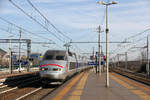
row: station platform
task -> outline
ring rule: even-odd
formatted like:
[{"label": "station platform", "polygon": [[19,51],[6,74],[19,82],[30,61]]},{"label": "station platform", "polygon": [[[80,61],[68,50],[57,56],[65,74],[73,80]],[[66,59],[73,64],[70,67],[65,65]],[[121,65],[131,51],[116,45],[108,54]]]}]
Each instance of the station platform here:
[{"label": "station platform", "polygon": [[102,73],[101,75],[95,73],[93,70],[88,70],[90,71],[80,73],[80,74],[76,76],[68,82],[63,85],[55,91],[44,98],[43,100],[150,100],[150,86],[145,85],[136,81],[132,80],[118,74],[112,72],[108,73],[110,74],[110,84],[109,88],[106,88],[106,83],[105,79],[106,77],[106,73]]},{"label": "station platform", "polygon": [[39,68],[33,68],[35,69],[31,69],[30,72],[28,72],[25,70],[24,70],[20,72],[18,70],[14,71],[12,71],[14,72],[10,74],[8,71],[0,71],[0,79],[7,78],[8,77],[19,76],[29,74],[37,73],[39,70]]}]

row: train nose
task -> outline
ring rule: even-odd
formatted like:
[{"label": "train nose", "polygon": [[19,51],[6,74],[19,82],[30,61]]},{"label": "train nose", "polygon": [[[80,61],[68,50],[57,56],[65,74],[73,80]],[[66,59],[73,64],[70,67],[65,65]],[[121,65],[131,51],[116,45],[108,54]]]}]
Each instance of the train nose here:
[{"label": "train nose", "polygon": [[40,71],[48,71],[57,72],[64,71],[64,70],[66,63],[67,62],[62,62],[58,61],[60,62],[56,61],[58,62],[54,61],[49,62],[51,61],[47,62],[45,62],[41,63],[40,67]]},{"label": "train nose", "polygon": [[52,68],[54,67],[50,68],[41,67],[40,70],[41,71],[62,71],[62,68]]}]

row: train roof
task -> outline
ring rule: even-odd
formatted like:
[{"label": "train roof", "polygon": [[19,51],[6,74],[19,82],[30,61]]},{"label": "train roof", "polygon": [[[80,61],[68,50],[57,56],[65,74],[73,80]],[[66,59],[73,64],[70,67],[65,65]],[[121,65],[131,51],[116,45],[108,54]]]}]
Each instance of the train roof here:
[{"label": "train roof", "polygon": [[66,50],[47,50],[45,54],[57,54],[55,53],[60,54],[66,54]]},{"label": "train roof", "polygon": [[45,52],[66,52],[66,50],[48,50]]}]

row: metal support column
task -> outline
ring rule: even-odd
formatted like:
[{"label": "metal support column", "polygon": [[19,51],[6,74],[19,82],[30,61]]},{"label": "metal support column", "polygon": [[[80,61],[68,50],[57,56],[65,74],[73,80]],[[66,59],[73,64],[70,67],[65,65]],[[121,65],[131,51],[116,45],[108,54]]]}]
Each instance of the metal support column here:
[{"label": "metal support column", "polygon": [[127,69],[127,60],[128,62],[127,52],[125,52],[125,69]]},{"label": "metal support column", "polygon": [[146,67],[147,71],[147,75],[149,78],[149,40],[147,35],[147,69]]},{"label": "metal support column", "polygon": [[11,43],[11,38],[10,40],[9,53],[9,71],[12,75],[12,56]]},{"label": "metal support column", "polygon": [[98,51],[98,56],[99,60],[98,58],[99,66],[99,72],[101,76],[101,43],[100,45],[101,39],[100,35],[101,31],[101,27],[99,26],[98,30],[99,34],[98,39],[98,49],[99,53]]},{"label": "metal support column", "polygon": [[119,54],[117,54],[117,58],[118,62],[117,69],[119,66]]},{"label": "metal support column", "polygon": [[21,30],[20,28],[19,33],[20,33],[19,38],[19,72],[21,72]]},{"label": "metal support column", "polygon": [[29,61],[31,50],[31,40],[28,40],[27,43],[27,58],[28,64],[27,69],[28,73],[30,70],[30,66]]},{"label": "metal support column", "polygon": [[109,61],[108,48],[108,31],[109,33],[108,24],[108,5],[106,5],[106,86],[108,89],[109,85]]},{"label": "metal support column", "polygon": [[116,68],[116,57],[114,57],[114,68]]}]

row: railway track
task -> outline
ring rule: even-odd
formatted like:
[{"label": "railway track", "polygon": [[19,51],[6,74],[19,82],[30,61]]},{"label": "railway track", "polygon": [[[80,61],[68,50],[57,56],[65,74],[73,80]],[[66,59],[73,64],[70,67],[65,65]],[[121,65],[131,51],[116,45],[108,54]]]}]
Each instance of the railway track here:
[{"label": "railway track", "polygon": [[5,93],[5,91],[10,91],[18,88],[26,85],[27,84],[29,84],[33,81],[39,79],[39,77],[35,77],[31,78],[28,79],[24,80],[23,80],[16,82],[14,82],[8,85],[2,85],[0,88],[0,94]]},{"label": "railway track", "polygon": [[39,76],[35,74],[28,74],[30,75],[13,76],[1,79],[0,80],[1,80],[0,87],[0,100],[13,100],[25,94],[26,93],[28,93],[34,90],[39,87],[41,87],[42,83],[41,85],[41,80]]},{"label": "railway track", "polygon": [[0,84],[0,100],[33,100],[34,97],[34,100],[38,100],[42,98],[53,91],[54,90],[59,86],[60,86],[59,84],[55,84],[45,85],[42,83],[42,81],[39,76],[38,76],[32,75],[34,76],[27,76],[29,77],[25,76],[16,78],[11,78],[5,79],[5,82],[1,83]]},{"label": "railway track", "polygon": [[112,69],[112,71],[119,74],[127,77],[137,81],[141,82],[145,84],[150,85],[150,79],[145,76],[147,75],[143,74],[137,73],[129,71],[130,72],[126,71],[122,70],[124,69]]},{"label": "railway track", "polygon": [[41,79],[39,78],[29,78],[31,79],[23,80],[25,82],[21,82],[21,84],[17,86],[13,85],[16,87],[12,87],[6,86],[5,88],[5,84],[3,88],[3,86],[1,86],[0,93],[0,100],[31,100],[35,99],[33,100],[38,100],[42,98],[48,94],[49,94],[53,91],[58,87],[60,86],[59,84],[55,84],[45,85],[43,84]]},{"label": "railway track", "polygon": [[61,85],[49,85],[47,86],[40,87],[36,89],[34,89],[34,90],[30,92],[15,99],[16,100],[41,100],[42,99],[46,96],[51,93]]},{"label": "railway track", "polygon": [[27,77],[21,78],[19,79],[15,78],[14,77],[15,81],[12,79],[5,80],[5,82],[0,84],[0,100],[41,100],[45,98],[48,94],[50,94],[60,86],[63,84],[58,84],[54,83],[56,84],[50,84],[46,85],[42,83],[42,79],[37,75],[38,76]]},{"label": "railway track", "polygon": [[38,80],[34,80],[20,85],[21,86],[11,88],[4,91],[0,92],[0,99],[3,100],[14,100],[22,95],[29,93],[29,92],[34,90],[34,89],[39,87],[42,85],[40,83],[41,79],[36,79]]},{"label": "railway track", "polygon": [[[12,77],[5,78],[5,81],[0,83],[0,92],[6,90],[5,88],[10,88],[19,86],[19,85],[32,80],[38,78],[38,76],[36,75],[28,75],[26,76]],[[4,80],[4,79],[3,78],[3,80]]]}]

